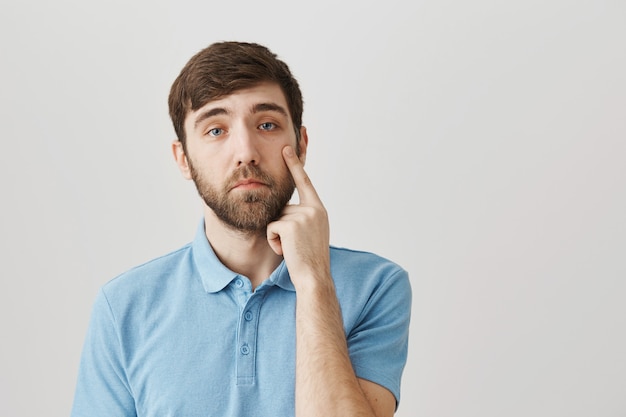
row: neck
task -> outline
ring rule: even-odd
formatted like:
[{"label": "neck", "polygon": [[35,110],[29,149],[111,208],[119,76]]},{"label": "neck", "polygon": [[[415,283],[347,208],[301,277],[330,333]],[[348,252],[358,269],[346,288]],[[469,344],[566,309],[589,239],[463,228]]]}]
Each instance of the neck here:
[{"label": "neck", "polygon": [[254,289],[271,274],[281,262],[283,258],[275,253],[268,244],[265,231],[258,231],[252,232],[236,230],[224,224],[208,207],[205,211],[205,232],[208,240],[218,259],[229,269],[250,279]]}]

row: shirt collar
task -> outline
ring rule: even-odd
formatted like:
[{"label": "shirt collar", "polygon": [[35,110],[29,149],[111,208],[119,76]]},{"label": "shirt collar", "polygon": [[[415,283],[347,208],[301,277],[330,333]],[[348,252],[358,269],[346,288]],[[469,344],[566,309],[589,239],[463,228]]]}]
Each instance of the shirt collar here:
[{"label": "shirt collar", "polygon": [[285,290],[295,292],[295,288],[292,282],[287,268],[284,259],[266,281],[267,285],[275,285]]},{"label": "shirt collar", "polygon": [[[219,292],[240,275],[227,268],[217,257],[206,237],[204,218],[199,224],[194,240],[192,244],[193,257],[196,268],[200,275],[203,286],[206,292],[211,293]],[[295,290],[285,263],[283,260],[266,281],[262,283],[259,287],[275,285],[285,290],[291,291]]]}]

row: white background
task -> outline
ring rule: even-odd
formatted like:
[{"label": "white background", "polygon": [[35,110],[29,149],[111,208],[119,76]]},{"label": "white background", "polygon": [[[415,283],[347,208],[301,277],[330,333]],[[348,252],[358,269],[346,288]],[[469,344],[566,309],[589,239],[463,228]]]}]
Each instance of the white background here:
[{"label": "white background", "polygon": [[101,285],[124,270],[191,241],[202,210],[192,184],[181,179],[168,150],[174,135],[167,113],[167,95],[172,82],[190,55],[217,40],[244,40],[265,43],[291,66],[303,89],[310,142],[307,169],[330,213],[333,244],[373,251],[395,260],[410,272],[414,297],[410,350],[398,416],[626,416],[626,4],[622,1],[355,1],[350,3],[315,1],[304,5],[294,1],[136,1],[4,0],[0,6],[0,188],[1,195],[0,370],[0,416],[68,416],[70,409],[81,348],[94,295]]}]

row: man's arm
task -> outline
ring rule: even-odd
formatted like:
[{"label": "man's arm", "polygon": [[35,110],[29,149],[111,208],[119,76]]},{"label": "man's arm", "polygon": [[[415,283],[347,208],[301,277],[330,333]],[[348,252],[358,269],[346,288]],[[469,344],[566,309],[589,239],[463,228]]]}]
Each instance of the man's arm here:
[{"label": "man's arm", "polygon": [[283,149],[283,157],[294,179],[300,199],[300,204],[287,206],[280,219],[268,225],[268,241],[276,253],[283,255],[296,291],[297,300],[296,311],[296,417],[340,416],[345,417],[354,416],[385,417],[393,415],[396,403],[392,393],[378,384],[357,378],[351,363],[344,331],[341,312],[330,270],[329,229],[326,211],[295,153],[290,146]]},{"label": "man's arm", "polygon": [[102,289],[97,297],[93,308],[89,327],[83,348],[71,417],[136,417],[134,401],[122,362],[122,357],[118,334],[115,327],[115,321],[108,302]]},{"label": "man's arm", "polygon": [[343,327],[341,313],[333,287],[315,284],[297,294],[296,319],[296,345],[297,349],[296,374],[296,416],[390,416],[394,414],[396,402],[391,392],[379,385],[356,377],[348,353],[348,349]]}]

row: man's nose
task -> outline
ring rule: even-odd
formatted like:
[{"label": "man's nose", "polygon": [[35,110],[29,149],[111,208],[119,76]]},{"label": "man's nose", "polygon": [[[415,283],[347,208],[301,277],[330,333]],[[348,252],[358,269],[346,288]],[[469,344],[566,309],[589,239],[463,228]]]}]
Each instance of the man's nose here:
[{"label": "man's nose", "polygon": [[247,127],[240,127],[235,133],[233,138],[234,154],[234,159],[237,166],[248,164],[257,165],[260,161],[260,155],[258,151],[258,144],[256,136],[256,132]]}]

